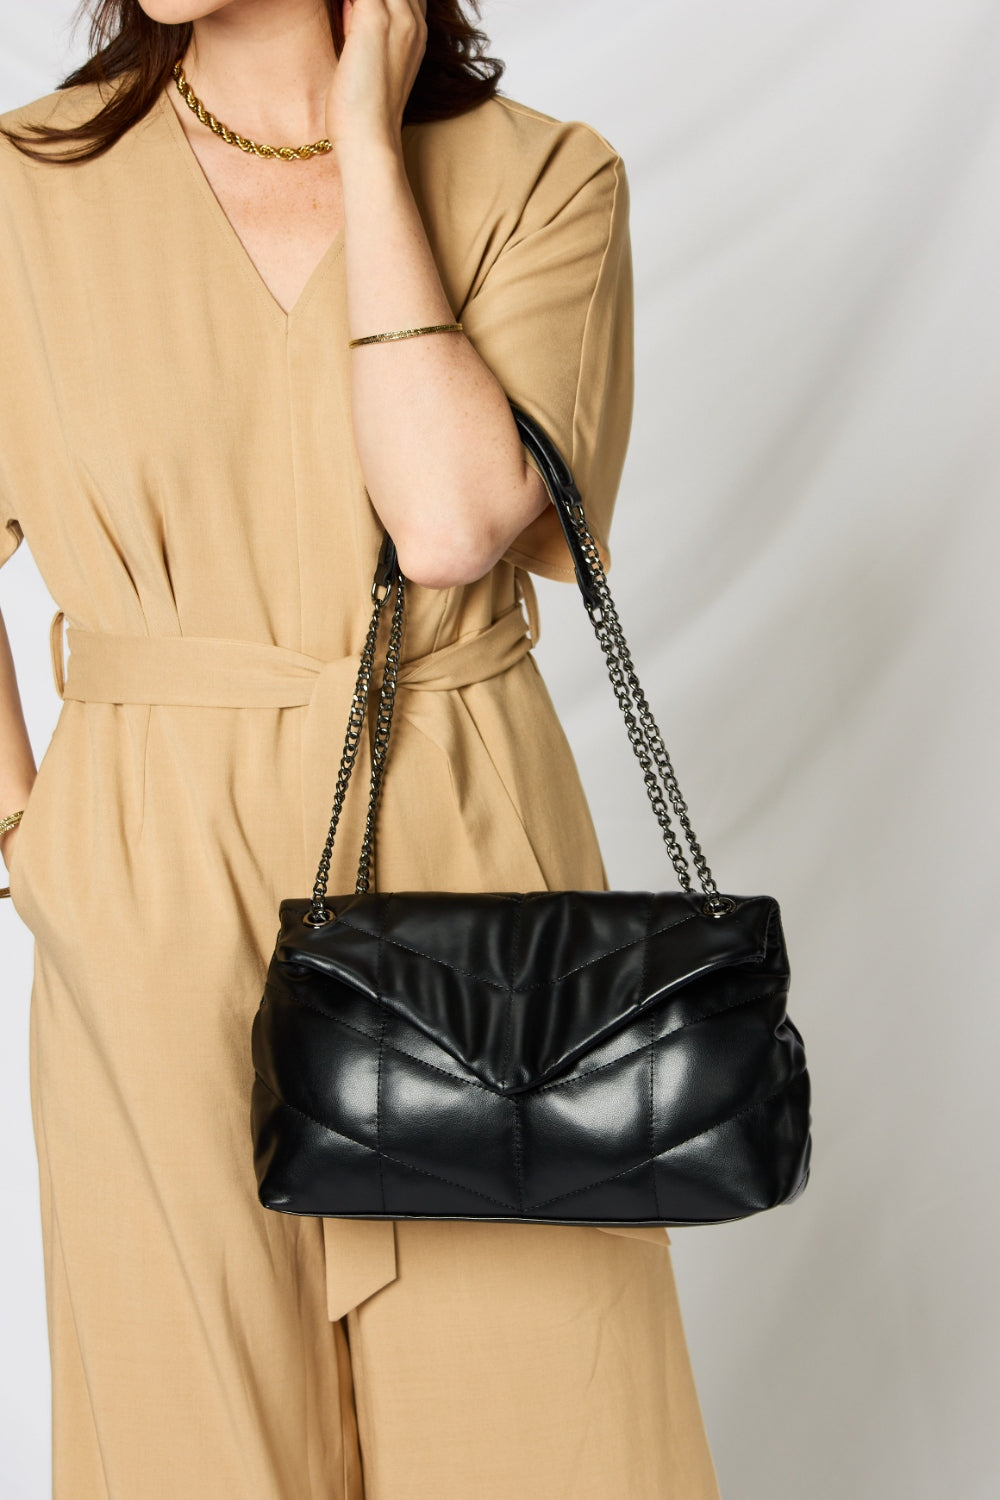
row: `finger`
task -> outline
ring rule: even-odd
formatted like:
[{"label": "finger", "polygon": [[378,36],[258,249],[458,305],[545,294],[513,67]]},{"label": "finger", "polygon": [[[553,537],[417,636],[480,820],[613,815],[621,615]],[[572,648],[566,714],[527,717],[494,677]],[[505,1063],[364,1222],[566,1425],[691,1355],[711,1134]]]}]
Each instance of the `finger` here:
[{"label": "finger", "polygon": [[392,0],[352,0],[352,29],[375,36],[385,36],[398,15],[398,11]]},{"label": "finger", "polygon": [[417,23],[419,35],[426,36],[427,28],[426,12],[427,10],[427,0],[409,0],[409,5],[413,16]]},{"label": "finger", "polygon": [[386,0],[390,26],[399,27],[399,35],[406,40],[407,47],[417,47],[421,56],[426,48],[427,40],[426,0]]},{"label": "finger", "polygon": [[389,9],[402,17],[408,15],[417,21],[422,29],[426,24],[426,0],[388,0]]}]

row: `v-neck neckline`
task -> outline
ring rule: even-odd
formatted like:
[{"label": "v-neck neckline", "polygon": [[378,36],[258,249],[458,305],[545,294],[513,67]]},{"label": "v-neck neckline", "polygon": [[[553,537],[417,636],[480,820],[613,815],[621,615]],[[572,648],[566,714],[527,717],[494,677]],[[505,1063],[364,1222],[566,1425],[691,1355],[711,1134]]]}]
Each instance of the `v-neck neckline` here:
[{"label": "v-neck neckline", "polygon": [[178,148],[183,154],[211,214],[242,267],[245,276],[255,287],[257,296],[279,327],[287,333],[315,291],[328,267],[343,252],[345,231],[342,225],[314,266],[292,307],[286,311],[265,281],[217,196],[191,144],[164,87],[157,98],[157,108],[167,117],[166,124]]}]

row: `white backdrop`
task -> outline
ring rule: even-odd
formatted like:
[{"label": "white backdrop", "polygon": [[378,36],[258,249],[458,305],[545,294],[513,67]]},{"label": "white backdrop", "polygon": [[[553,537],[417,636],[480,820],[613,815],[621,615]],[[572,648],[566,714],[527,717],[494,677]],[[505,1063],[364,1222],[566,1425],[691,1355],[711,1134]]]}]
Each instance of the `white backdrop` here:
[{"label": "white backdrop", "polygon": [[[510,95],[556,116],[589,120],[623,154],[630,177],[637,298],[637,409],[614,531],[613,588],[700,838],[722,889],[779,897],[793,966],[790,1013],[803,1033],[813,1085],[814,1170],[802,1199],[739,1224],[674,1230],[674,1260],[698,1384],[725,1500],[994,1500],[999,1493],[995,1163],[987,1144],[997,1130],[995,973],[998,734],[991,643],[998,544],[1000,349],[1000,6],[993,0],[576,0],[491,0],[484,12]],[[47,1346],[26,1061],[31,938],[7,902],[0,904],[4,1028],[0,1089],[5,1211],[0,1254],[0,1491],[7,1500],[42,1500],[49,1492]],[[585,614],[569,587],[542,583],[543,636],[538,655],[576,749],[615,885],[674,887]],[[45,94],[83,53],[85,30],[70,38],[65,0],[1,1],[0,110]],[[56,720],[46,631],[54,606],[24,545],[0,576],[0,601],[11,635],[37,760]]]}]

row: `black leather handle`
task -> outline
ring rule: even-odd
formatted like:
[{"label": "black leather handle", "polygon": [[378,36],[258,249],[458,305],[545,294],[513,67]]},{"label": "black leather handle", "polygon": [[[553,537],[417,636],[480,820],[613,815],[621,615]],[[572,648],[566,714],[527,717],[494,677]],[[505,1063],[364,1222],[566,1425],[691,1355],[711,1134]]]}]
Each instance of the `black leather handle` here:
[{"label": "black leather handle", "polygon": [[558,515],[573,561],[577,582],[588,607],[596,608],[599,602],[578,534],[571,520],[572,507],[577,506],[582,511],[582,499],[567,464],[547,433],[522,409],[510,402],[511,409],[523,443],[537,463]]},{"label": "black leather handle", "polygon": [[[582,498],[564,458],[545,430],[527,413],[510,400],[510,408],[523,443],[537,463],[558,516],[573,562],[577,583],[588,608],[597,609],[600,603],[579,535],[572,518],[574,508],[583,516]],[[391,538],[386,532],[376,574],[375,587],[385,587],[397,571],[395,548]]]}]

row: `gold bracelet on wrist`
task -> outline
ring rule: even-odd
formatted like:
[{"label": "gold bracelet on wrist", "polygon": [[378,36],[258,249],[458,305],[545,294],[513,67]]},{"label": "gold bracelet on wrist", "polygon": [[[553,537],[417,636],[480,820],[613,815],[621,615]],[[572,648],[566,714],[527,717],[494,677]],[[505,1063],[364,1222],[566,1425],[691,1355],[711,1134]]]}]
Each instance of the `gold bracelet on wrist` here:
[{"label": "gold bracelet on wrist", "polygon": [[347,347],[352,348],[363,345],[401,340],[432,333],[455,332],[463,331],[461,322],[445,324],[428,326],[383,333],[350,340]]},{"label": "gold bracelet on wrist", "polygon": [[[23,815],[24,808],[14,813],[6,816],[0,819],[0,837],[19,823]],[[0,888],[0,898],[10,896],[10,886]]]}]

